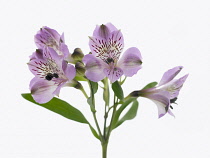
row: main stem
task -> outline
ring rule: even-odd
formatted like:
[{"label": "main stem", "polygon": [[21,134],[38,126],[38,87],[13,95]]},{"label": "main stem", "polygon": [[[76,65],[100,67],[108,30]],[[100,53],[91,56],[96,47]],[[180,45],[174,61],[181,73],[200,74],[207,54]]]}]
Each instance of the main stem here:
[{"label": "main stem", "polygon": [[[103,83],[104,83],[104,95],[105,107],[104,122],[104,126],[103,133],[102,133],[99,125],[98,122],[96,115],[95,105],[95,101],[93,89],[92,85],[89,82],[91,94],[92,100],[92,105],[93,107],[91,109],[94,119],[98,132],[100,138],[102,149],[102,158],[107,158],[107,149],[110,136],[111,132],[113,128],[113,122],[116,111],[116,108],[118,100],[116,96],[114,94],[114,97],[113,110],[111,119],[108,129],[106,126],[109,110],[110,110],[109,105],[109,92],[108,79],[105,79]],[[88,98],[88,97],[83,88],[82,90],[83,94]],[[108,106],[108,111],[107,109]]]},{"label": "main stem", "polygon": [[103,144],[102,145],[102,158],[107,158],[107,150],[108,142],[107,142]]},{"label": "main stem", "polygon": [[107,148],[110,136],[113,126],[113,122],[116,111],[116,97],[114,94],[114,104],[112,116],[109,127],[107,132],[106,133],[106,129],[104,134],[103,136],[103,140],[101,140],[102,150],[102,158],[107,158]]}]

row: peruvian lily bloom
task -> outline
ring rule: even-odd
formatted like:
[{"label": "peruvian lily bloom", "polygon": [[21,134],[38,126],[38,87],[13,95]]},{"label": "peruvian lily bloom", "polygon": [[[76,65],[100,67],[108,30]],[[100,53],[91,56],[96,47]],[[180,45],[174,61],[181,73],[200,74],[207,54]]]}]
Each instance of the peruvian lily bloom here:
[{"label": "peruvian lily bloom", "polygon": [[130,96],[134,96],[136,97],[138,96],[145,97],[153,101],[157,106],[158,110],[158,114],[159,118],[163,116],[167,113],[168,113],[173,116],[174,116],[169,107],[171,107],[172,109],[171,103],[175,103],[179,94],[179,92],[183,85],[185,81],[188,76],[188,74],[178,79],[174,79],[175,76],[180,72],[183,67],[182,66],[178,66],[165,72],[161,80],[157,86],[152,88],[144,89],[143,89],[139,91],[135,91],[130,94]]},{"label": "peruvian lily bloom", "polygon": [[31,93],[35,101],[39,103],[45,103],[51,100],[54,96],[55,95],[59,95],[60,90],[61,88],[69,83],[75,77],[76,73],[75,67],[71,65],[66,63],[66,61],[56,53],[54,49],[47,47],[43,49],[44,50],[39,49],[30,56],[30,60],[28,64],[30,71],[36,76],[31,80],[30,85],[30,87]]},{"label": "peruvian lily bloom", "polygon": [[67,45],[65,43],[64,38],[64,34],[60,35],[57,31],[48,27],[45,26],[41,28],[34,37],[35,42],[38,48],[40,49],[44,49],[45,47],[49,47],[54,49],[57,53],[57,54],[66,58],[69,56],[69,51]]},{"label": "peruvian lily bloom", "polygon": [[112,83],[119,79],[123,74],[130,77],[137,73],[140,68],[141,70],[142,58],[140,52],[137,48],[134,47],[127,49],[119,61],[119,57],[122,52],[124,47],[124,41],[123,36],[120,30],[118,30],[115,26],[110,23],[107,23],[109,24],[98,26],[96,26],[96,27],[91,38],[90,36],[89,45],[92,53],[84,56],[83,61],[85,63],[86,67],[86,72],[85,74],[88,79],[92,81],[97,82],[105,78],[107,76]]}]

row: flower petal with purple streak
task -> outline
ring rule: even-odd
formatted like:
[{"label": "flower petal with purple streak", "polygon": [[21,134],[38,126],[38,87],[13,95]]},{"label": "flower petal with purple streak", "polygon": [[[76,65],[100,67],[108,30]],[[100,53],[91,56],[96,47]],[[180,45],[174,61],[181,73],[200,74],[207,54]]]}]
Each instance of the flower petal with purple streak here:
[{"label": "flower petal with purple streak", "polygon": [[59,55],[63,56],[65,58],[69,55],[69,51],[67,46],[64,42],[64,34],[60,35],[57,31],[48,27],[45,26],[41,28],[34,37],[35,43],[39,49],[44,49],[45,47],[49,47],[54,49],[57,53]]},{"label": "flower petal with purple streak", "polygon": [[155,88],[151,88],[149,89],[145,89],[141,91],[142,96],[147,98],[151,100],[157,105],[158,111],[158,116],[159,118],[163,116],[167,113],[168,110],[170,105],[170,101],[169,97],[170,95],[167,91],[159,90]]},{"label": "flower petal with purple streak", "polygon": [[130,77],[137,73],[140,68],[141,70],[142,64],[142,59],[140,51],[136,48],[134,47],[130,47],[132,48],[127,49],[124,53],[122,57],[120,59],[117,65],[123,70],[125,76],[129,76]]},{"label": "flower petal with purple streak", "polygon": [[92,81],[97,82],[105,78],[106,77],[104,73],[104,68],[106,68],[106,67],[105,63],[101,60],[97,58],[94,55],[90,54],[89,54],[84,56],[83,61],[86,65],[86,71],[85,73],[86,77]]},{"label": "flower petal with purple streak", "polygon": [[175,67],[171,69],[164,73],[164,74],[160,82],[159,81],[159,86],[160,86],[169,82],[173,79],[174,79],[175,76],[181,71],[183,67],[182,66],[179,66]]},{"label": "flower petal with purple streak", "polygon": [[158,87],[156,88],[161,89],[169,92],[170,94],[170,99],[176,98],[178,96],[179,92],[181,89],[184,83],[188,76],[188,74],[178,79],[175,79],[169,82],[164,85]]},{"label": "flower petal with purple streak", "polygon": [[108,68],[105,68],[104,71],[105,75],[108,77],[111,82],[112,83],[113,83],[120,78],[123,74],[123,70],[122,69],[117,67],[113,67],[112,69]]},{"label": "flower petal with purple streak", "polygon": [[[123,49],[124,45],[123,35],[122,34],[120,30],[116,30],[118,31],[114,31],[109,34],[98,36],[96,36],[90,37],[89,44],[92,54],[96,56],[97,57],[101,58],[105,63],[108,57],[115,59],[113,60],[118,60],[121,53]],[[107,36],[106,38],[103,36]]]},{"label": "flower petal with purple streak", "polygon": [[40,80],[40,79],[35,77],[31,80],[30,87],[31,93],[35,101],[41,104],[44,103],[48,102],[49,101],[53,98],[54,94],[53,94],[57,87],[58,86],[53,83],[55,82],[44,80]]}]

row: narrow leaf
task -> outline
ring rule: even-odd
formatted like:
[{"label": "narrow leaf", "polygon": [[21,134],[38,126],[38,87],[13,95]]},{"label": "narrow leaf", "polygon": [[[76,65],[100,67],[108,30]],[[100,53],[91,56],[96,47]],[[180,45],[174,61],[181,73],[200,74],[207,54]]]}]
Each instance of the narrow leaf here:
[{"label": "narrow leaf", "polygon": [[130,98],[124,102],[119,108],[116,112],[114,117],[113,124],[114,129],[116,125],[123,110],[131,103],[135,100],[137,99],[135,98]]},{"label": "narrow leaf", "polygon": [[98,88],[98,84],[99,83],[90,81],[90,84],[93,91],[93,95],[94,94],[97,92]]},{"label": "narrow leaf", "polygon": [[158,83],[156,82],[152,82],[148,84],[142,89],[147,89],[155,87]]},{"label": "narrow leaf", "polygon": [[90,97],[87,99],[87,102],[90,106],[92,112],[96,112],[95,108],[95,104],[93,99],[94,98]]},{"label": "narrow leaf", "polygon": [[118,81],[116,81],[112,84],[112,88],[114,92],[118,99],[119,98],[121,100],[125,99],[124,98],[124,96],[122,88]]},{"label": "narrow leaf", "polygon": [[23,98],[31,102],[47,109],[61,115],[62,116],[71,120],[82,123],[88,124],[93,135],[98,139],[99,139],[99,137],[97,133],[93,127],[90,124],[81,112],[77,109],[72,106],[68,103],[60,99],[54,97],[52,100],[47,103],[43,104],[38,104],[40,103],[35,102],[30,93],[24,93],[26,94],[21,94]]},{"label": "narrow leaf", "polygon": [[98,139],[100,140],[100,138],[98,134],[94,128],[89,124],[89,126],[93,135]]},{"label": "narrow leaf", "polygon": [[40,104],[36,102],[35,102],[30,93],[24,93],[26,94],[22,94],[22,97],[29,101],[38,105],[47,109],[63,116],[69,119],[77,122],[89,124],[89,123],[81,112],[77,109],[66,102],[60,99],[54,97],[53,99],[48,102],[44,104]]},{"label": "narrow leaf", "polygon": [[130,108],[124,116],[119,120],[114,128],[116,128],[124,122],[128,120],[131,120],[136,117],[137,112],[138,108],[138,104],[139,105],[137,100],[135,100]]}]

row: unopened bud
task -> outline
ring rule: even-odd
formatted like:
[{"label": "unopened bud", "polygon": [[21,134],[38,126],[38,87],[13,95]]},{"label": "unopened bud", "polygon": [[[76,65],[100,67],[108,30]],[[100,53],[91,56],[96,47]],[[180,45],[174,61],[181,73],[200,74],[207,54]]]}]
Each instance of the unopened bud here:
[{"label": "unopened bud", "polygon": [[73,60],[78,61],[82,61],[82,60],[84,56],[84,55],[81,49],[80,48],[76,48],[71,56],[73,59]]},{"label": "unopened bud", "polygon": [[70,87],[73,87],[77,89],[83,89],[83,88],[80,82],[79,82],[74,79],[72,80],[68,83],[66,84]]}]

